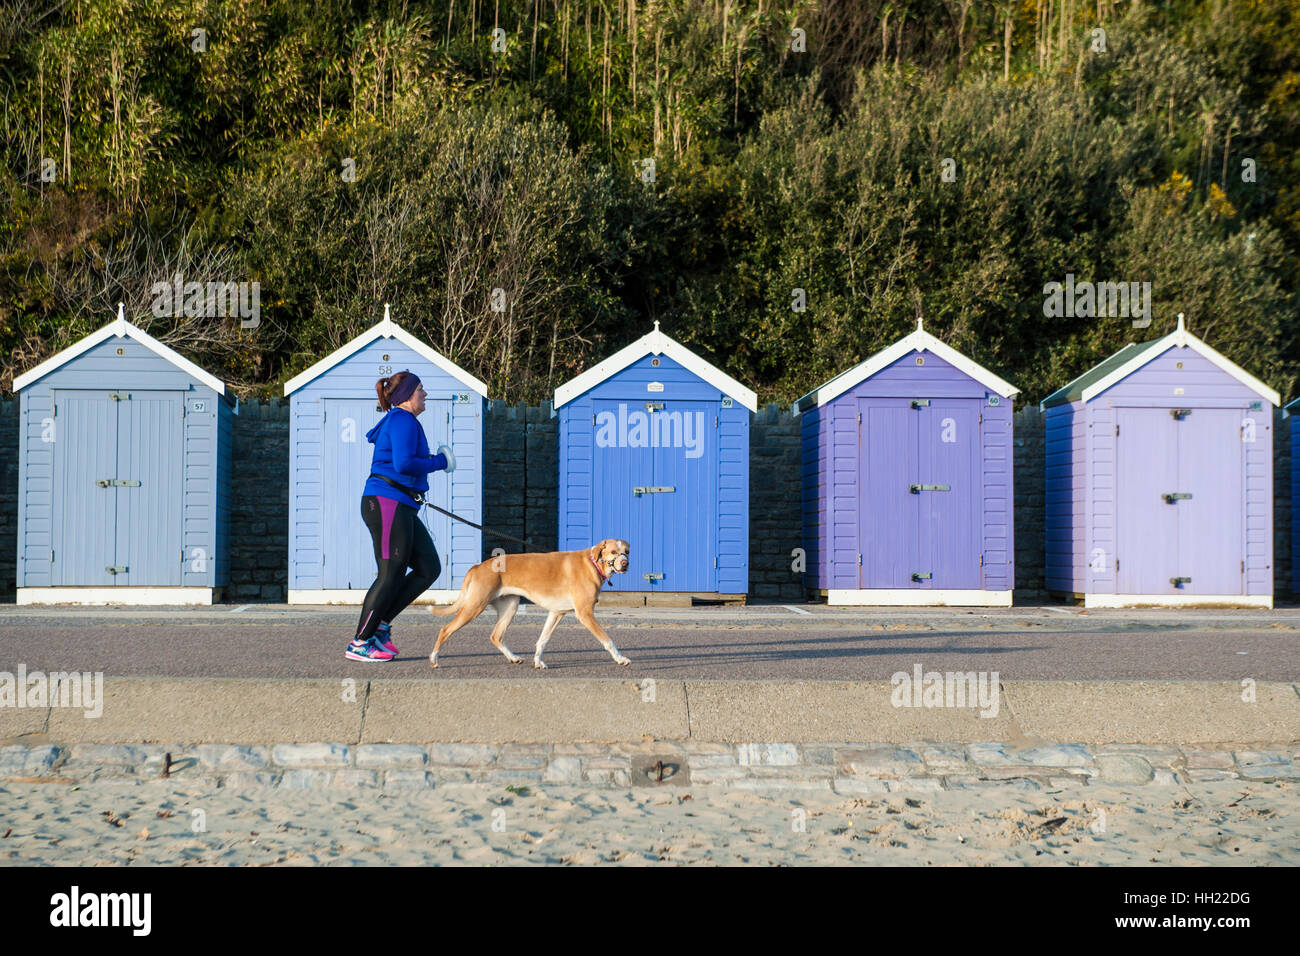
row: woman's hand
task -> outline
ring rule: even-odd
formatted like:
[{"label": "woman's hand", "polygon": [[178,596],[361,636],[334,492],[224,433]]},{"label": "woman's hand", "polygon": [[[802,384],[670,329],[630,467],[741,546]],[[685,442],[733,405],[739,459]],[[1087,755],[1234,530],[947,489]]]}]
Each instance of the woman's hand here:
[{"label": "woman's hand", "polygon": [[455,458],[451,449],[446,445],[439,445],[437,451],[445,457],[447,464],[445,470],[449,473],[455,470]]}]

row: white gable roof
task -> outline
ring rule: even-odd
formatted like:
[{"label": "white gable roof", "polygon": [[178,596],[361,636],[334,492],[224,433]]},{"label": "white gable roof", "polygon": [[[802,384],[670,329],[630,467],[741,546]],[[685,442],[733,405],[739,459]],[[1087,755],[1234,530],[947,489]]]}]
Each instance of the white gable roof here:
[{"label": "white gable roof", "polygon": [[127,337],[136,341],[157,355],[222,395],[226,395],[226,386],[222,381],[199,367],[172,349],[125,320],[123,304],[119,304],[119,312],[116,320],[94,332],[14,380],[13,389],[17,392],[108,339],[114,337]]},{"label": "white gable roof", "polygon": [[757,411],[757,394],[701,358],[660,331],[656,320],[652,331],[585,372],[556,389],[553,409],[557,409],[647,355],[666,355],[751,411]]},{"label": "white gable roof", "polygon": [[798,399],[795,404],[796,411],[823,405],[851,389],[913,351],[929,351],[1001,396],[1009,399],[1019,394],[1019,390],[923,330],[918,318],[917,330]]},{"label": "white gable roof", "polygon": [[384,319],[370,329],[284,384],[284,392],[286,396],[301,388],[328,370],[379,338],[392,338],[413,350],[436,367],[464,384],[483,397],[487,398],[487,386],[480,380],[453,363],[431,347],[416,338],[391,321],[387,304]]},{"label": "white gable roof", "polygon": [[1084,389],[1081,396],[1083,401],[1089,401],[1173,347],[1188,348],[1200,355],[1275,406],[1280,405],[1280,395],[1185,329],[1183,316],[1180,312],[1176,330],[1153,344],[1150,349],[1144,349],[1131,360],[1119,366],[1105,376]]}]

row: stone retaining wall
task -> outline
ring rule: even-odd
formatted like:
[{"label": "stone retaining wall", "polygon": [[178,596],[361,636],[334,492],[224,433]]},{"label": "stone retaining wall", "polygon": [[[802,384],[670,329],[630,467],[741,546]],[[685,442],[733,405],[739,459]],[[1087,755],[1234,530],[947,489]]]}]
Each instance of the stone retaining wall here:
[{"label": "stone retaining wall", "polygon": [[50,744],[0,747],[0,780],[91,782],[103,779],[168,777],[217,783],[224,787],[269,786],[291,789],[326,787],[412,789],[471,783],[510,786],[576,785],[616,789],[701,786],[768,791],[832,791],[843,794],[932,791],[1008,787],[1032,791],[1056,791],[1100,785],[1168,786],[1200,781],[1238,779],[1263,783],[1300,780],[1294,749],[1239,751],[1170,746],[1049,744],[1017,749],[1002,743],[947,744],[922,742],[906,745],[847,743],[719,743],[662,741],[636,744],[362,744],[196,745]]}]

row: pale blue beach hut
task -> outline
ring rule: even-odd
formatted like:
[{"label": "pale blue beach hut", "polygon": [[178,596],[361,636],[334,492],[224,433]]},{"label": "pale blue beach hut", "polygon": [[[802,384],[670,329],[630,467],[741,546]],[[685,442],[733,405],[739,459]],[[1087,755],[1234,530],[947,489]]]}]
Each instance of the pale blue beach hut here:
[{"label": "pale blue beach hut", "polygon": [[124,319],[121,306],[117,319],[14,380],[20,400],[17,585],[17,603],[212,604],[230,580],[228,558],[232,425],[238,403],[221,381]]},{"label": "pale blue beach hut", "polygon": [[[370,535],[361,520],[360,501],[374,449],[364,436],[384,414],[376,400],[375,384],[379,379],[407,368],[419,376],[428,396],[420,421],[432,449],[446,443],[455,452],[457,467],[453,473],[432,472],[427,500],[478,524],[482,524],[483,432],[487,385],[391,321],[386,305],[384,320],[285,384],[284,394],[292,397],[290,411],[288,602],[292,604],[361,604],[377,572]],[[442,574],[418,601],[426,604],[452,601],[468,569],[482,560],[482,532],[426,507],[420,510],[442,562]]]}]

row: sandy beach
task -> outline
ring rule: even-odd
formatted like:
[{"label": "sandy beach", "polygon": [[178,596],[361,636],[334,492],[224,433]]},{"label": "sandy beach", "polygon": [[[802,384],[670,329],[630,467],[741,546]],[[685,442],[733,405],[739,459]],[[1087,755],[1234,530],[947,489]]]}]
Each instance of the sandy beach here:
[{"label": "sandy beach", "polygon": [[1291,783],[1232,781],[1135,788],[1086,787],[1036,793],[1001,787],[972,791],[848,796],[786,792],[759,793],[705,786],[682,791],[629,791],[546,785],[513,790],[490,784],[449,785],[414,793],[214,787],[201,782],[108,780],[83,784],[0,783],[0,863],[8,865],[435,865],[606,864],[641,865],[744,864],[757,865],[1300,865],[1300,788]]}]

